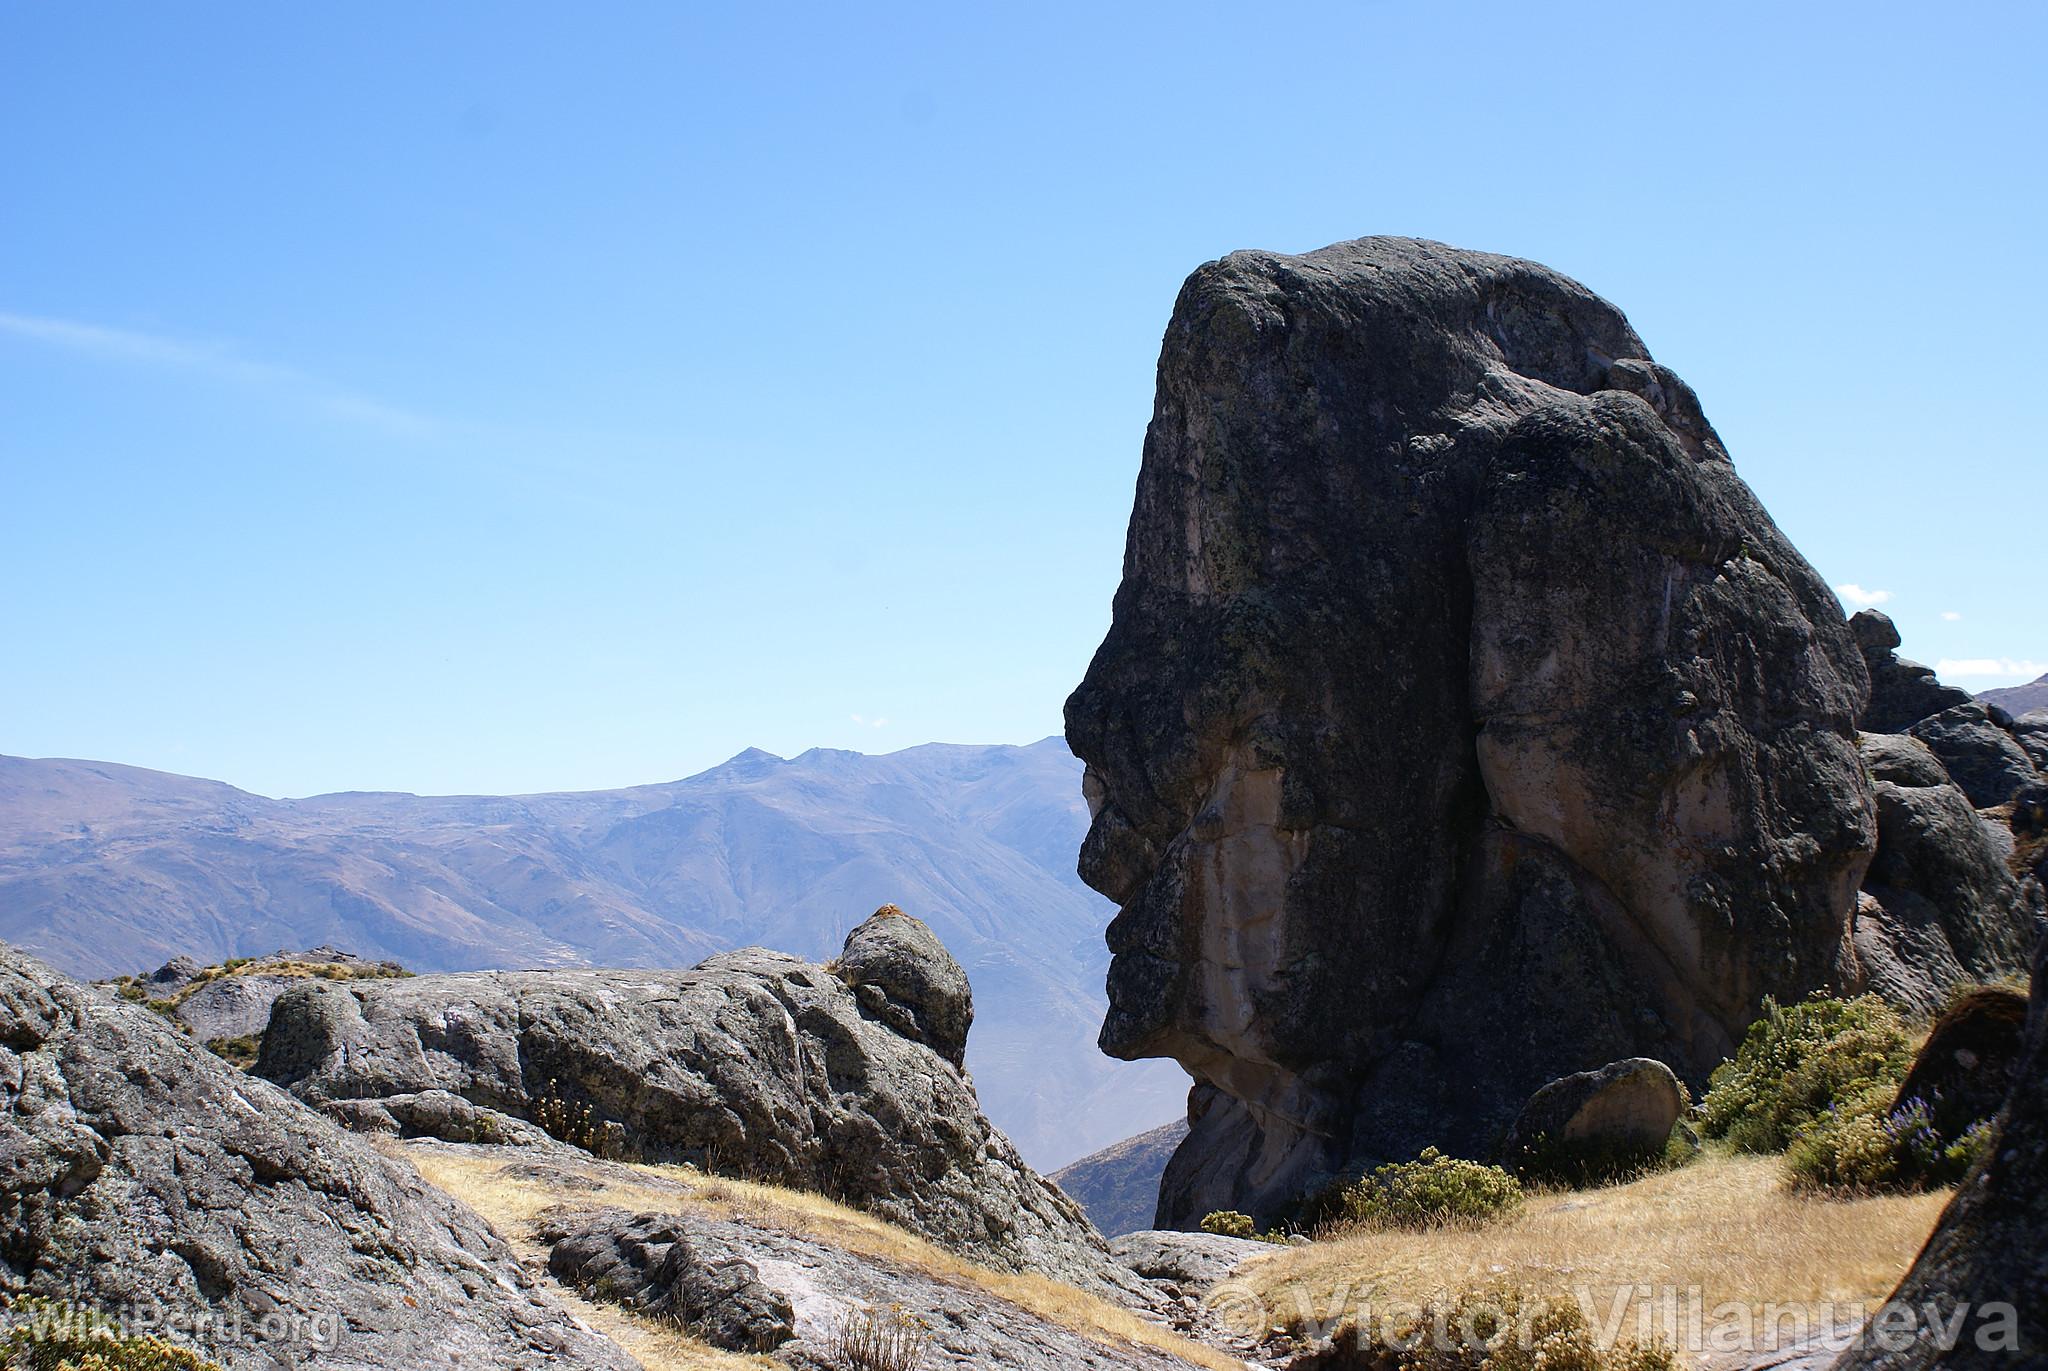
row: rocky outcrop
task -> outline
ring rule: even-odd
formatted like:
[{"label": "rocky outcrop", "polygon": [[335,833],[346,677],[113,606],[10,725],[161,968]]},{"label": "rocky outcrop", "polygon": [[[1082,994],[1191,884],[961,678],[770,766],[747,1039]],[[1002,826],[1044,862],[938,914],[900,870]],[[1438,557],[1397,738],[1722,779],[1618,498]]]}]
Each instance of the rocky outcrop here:
[{"label": "rocky outcrop", "polygon": [[[550,1267],[594,1296],[650,1312],[680,1312],[704,1340],[734,1349],[773,1347],[775,1360],[799,1371],[844,1371],[847,1366],[900,1365],[1002,1367],[1033,1371],[1185,1371],[1188,1362],[1135,1343],[1106,1345],[966,1282],[869,1254],[848,1251],[787,1228],[690,1212],[634,1213],[618,1208],[564,1206],[543,1218],[538,1236],[552,1245]],[[904,1345],[923,1344],[923,1357],[892,1362],[843,1356],[842,1345],[867,1330],[905,1334]],[[693,1314],[703,1296],[721,1288],[733,1293],[723,1304],[708,1301],[701,1316]]]},{"label": "rocky outcrop", "polygon": [[1849,622],[1867,667],[1871,685],[1869,701],[1858,723],[1863,730],[1874,733],[1900,733],[1920,720],[1971,700],[1969,692],[1942,684],[1932,668],[1896,655],[1902,640],[1891,618],[1880,611],[1868,608],[1855,614]]},{"label": "rocky outcrop", "polygon": [[1142,1230],[1121,1235],[1112,1242],[1112,1248],[1120,1260],[1144,1278],[1169,1284],[1184,1294],[1199,1296],[1253,1260],[1275,1254],[1275,1245],[1264,1241],[1208,1233],[1165,1230]]},{"label": "rocky outcrop", "polygon": [[1917,1102],[1927,1110],[1936,1134],[1945,1139],[1958,1139],[1975,1124],[1993,1118],[2012,1088],[2014,1073],[2025,1050],[2026,996],[2004,986],[1983,986],[1962,993],[1937,1019],[1898,1091],[1891,1112]]},{"label": "rocky outcrop", "polygon": [[1166,1165],[1189,1131],[1186,1119],[1178,1119],[1078,1160],[1054,1174],[1051,1179],[1080,1204],[1100,1231],[1112,1236],[1148,1229],[1152,1222]]},{"label": "rocky outcrop", "polygon": [[958,1056],[971,1013],[964,974],[921,922],[887,910],[854,930],[833,968],[758,949],[715,956],[690,971],[547,971],[415,977],[407,980],[310,984],[279,998],[255,1069],[310,1102],[346,1111],[359,1124],[370,1107],[384,1108],[399,1132],[430,1131],[413,1101],[437,1091],[606,1152],[659,1161],[688,1161],[713,1171],[828,1193],[1002,1270],[1035,1271],[1100,1290],[1127,1290],[1131,1283],[1076,1205],[1034,1173],[982,1114]]},{"label": "rocky outcrop", "polygon": [[2032,758],[2009,729],[2011,718],[2000,713],[1997,717],[1983,703],[1960,704],[1915,722],[1907,731],[1922,742],[1937,756],[1955,784],[1981,809],[2005,804],[2021,788],[2039,778]]},{"label": "rocky outcrop", "polygon": [[110,1312],[175,1320],[206,1356],[236,1371],[291,1367],[632,1367],[635,1363],[541,1295],[506,1245],[474,1214],[284,1093],[228,1067],[155,1014],[65,979],[29,958],[0,948],[0,1286]]},{"label": "rocky outcrop", "polygon": [[623,1305],[639,1313],[674,1322],[715,1347],[737,1352],[766,1353],[794,1338],[794,1310],[786,1296],[762,1283],[757,1267],[737,1250],[708,1254],[686,1234],[687,1222],[676,1216],[608,1209],[559,1219],[543,1224],[538,1237],[551,1245],[548,1268],[556,1276],[591,1296]]},{"label": "rocky outcrop", "polygon": [[1653,360],[1619,310],[1534,263],[1404,239],[1366,239],[1298,257],[1238,252],[1192,275],[1168,325],[1112,627],[1066,711],[1095,819],[1080,857],[1083,878],[1117,902],[1103,1047],[1119,1057],[1173,1056],[1194,1075],[1189,1135],[1167,1171],[1158,1220],[1170,1227],[1228,1207],[1270,1218],[1317,1178],[1431,1145],[1480,1154],[1533,1091],[1558,1075],[1630,1056],[1655,1056],[1697,1081],[1730,1050],[1764,994],[1795,998],[1834,977],[1875,832],[1872,796],[1852,738],[1868,692],[1866,664],[1829,588],[1786,541],[1737,475],[1690,387]]},{"label": "rocky outcrop", "polygon": [[1628,1171],[1659,1159],[1687,1106],[1686,1091],[1667,1065],[1651,1059],[1632,1058],[1554,1080],[1532,1095],[1509,1127],[1499,1151],[1504,1165],[1526,1176],[1567,1178]]},{"label": "rocky outcrop", "polygon": [[2005,1368],[2048,1365],[2048,996],[2048,938],[2035,949],[2025,1051],[1996,1124],[1999,1135],[1983,1159],[1963,1181],[1891,1302],[1920,1316],[1905,1325],[1920,1335],[1895,1339],[1871,1337],[1836,1363],[1838,1371],[1919,1371],[1920,1367]]},{"label": "rocky outcrop", "polygon": [[1894,1003],[1924,1016],[1938,1011],[1950,987],[1961,982],[1994,980],[2023,966],[2032,935],[2033,902],[2011,868],[2012,836],[1983,819],[1938,759],[1917,737],[1867,734],[1859,739],[1877,800],[1878,847],[1866,876],[1851,935],[1854,954],[1844,975],[1846,989],[1875,991]]},{"label": "rocky outcrop", "polygon": [[256,1038],[265,1030],[276,997],[312,977],[335,979],[401,977],[408,974],[398,963],[366,959],[325,945],[297,953],[282,950],[261,957],[239,958],[219,965],[203,967],[189,957],[176,957],[146,977],[122,978],[112,983],[127,996],[144,998],[202,1043]]}]

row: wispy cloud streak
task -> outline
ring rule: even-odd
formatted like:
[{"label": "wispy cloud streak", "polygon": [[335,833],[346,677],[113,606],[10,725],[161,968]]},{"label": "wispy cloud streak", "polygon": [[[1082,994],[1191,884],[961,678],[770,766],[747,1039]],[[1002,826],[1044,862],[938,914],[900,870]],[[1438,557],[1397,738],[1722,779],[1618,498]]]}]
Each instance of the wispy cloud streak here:
[{"label": "wispy cloud streak", "polygon": [[0,334],[106,362],[183,371],[223,383],[266,393],[330,417],[411,438],[439,432],[445,426],[435,419],[334,384],[290,366],[249,358],[226,346],[58,318],[0,311]]}]

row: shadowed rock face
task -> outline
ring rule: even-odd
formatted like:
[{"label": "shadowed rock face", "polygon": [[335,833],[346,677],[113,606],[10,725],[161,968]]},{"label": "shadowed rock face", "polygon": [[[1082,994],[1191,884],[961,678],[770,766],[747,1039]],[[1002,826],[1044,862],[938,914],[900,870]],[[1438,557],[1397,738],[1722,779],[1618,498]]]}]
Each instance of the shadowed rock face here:
[{"label": "shadowed rock face", "polygon": [[1103,1048],[1118,1057],[1173,1056],[1195,1076],[1190,1135],[1167,1172],[1158,1221],[1178,1226],[1222,1206],[1268,1215],[1321,1173],[1433,1144],[1479,1154],[1528,1095],[1553,1077],[1628,1056],[1655,1056],[1695,1079],[1729,1050],[1764,993],[1795,996],[1830,980],[1874,834],[1871,797],[1851,732],[1869,686],[1863,660],[1832,595],[1739,480],[1690,388],[1654,361],[1617,309],[1534,263],[1398,239],[1365,239],[1301,256],[1238,252],[1192,275],[1168,325],[1112,628],[1067,707],[1068,741],[1084,762],[1094,821],[1080,857],[1083,878],[1117,902]]}]

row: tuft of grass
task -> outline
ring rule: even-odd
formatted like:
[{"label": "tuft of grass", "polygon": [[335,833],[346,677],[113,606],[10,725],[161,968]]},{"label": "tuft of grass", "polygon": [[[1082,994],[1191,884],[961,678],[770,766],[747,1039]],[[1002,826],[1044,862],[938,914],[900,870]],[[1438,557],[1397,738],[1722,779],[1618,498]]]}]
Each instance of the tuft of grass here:
[{"label": "tuft of grass", "polygon": [[558,1080],[550,1079],[546,1089],[535,1102],[533,1121],[552,1137],[604,1159],[623,1161],[628,1155],[632,1145],[626,1127],[620,1122],[600,1119],[588,1103],[566,1099]]},{"label": "tuft of grass", "polygon": [[210,1039],[206,1044],[208,1050],[244,1071],[251,1069],[259,1056],[260,1038],[252,1035],[244,1035],[239,1037]]},{"label": "tuft of grass", "polygon": [[1431,1299],[1413,1313],[1390,1321],[1345,1321],[1335,1331],[1329,1351],[1306,1359],[1313,1365],[1385,1368],[1389,1371],[1674,1371],[1676,1362],[1668,1346],[1623,1340],[1603,1347],[1590,1327],[1582,1307],[1574,1300],[1533,1294],[1517,1287],[1497,1284]]},{"label": "tuft of grass", "polygon": [[841,1371],[916,1371],[924,1365],[932,1343],[931,1332],[923,1319],[897,1306],[887,1310],[864,1309],[850,1312],[842,1322],[834,1341],[833,1356]]}]

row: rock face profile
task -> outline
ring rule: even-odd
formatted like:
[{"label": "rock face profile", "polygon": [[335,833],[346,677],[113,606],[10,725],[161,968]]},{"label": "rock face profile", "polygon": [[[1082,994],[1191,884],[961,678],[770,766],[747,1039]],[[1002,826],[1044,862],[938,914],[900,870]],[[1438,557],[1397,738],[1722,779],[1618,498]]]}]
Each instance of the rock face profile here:
[{"label": "rock face profile", "polygon": [[2024,1051],[1996,1124],[1998,1136],[1985,1157],[1962,1182],[1891,1302],[1917,1310],[1935,1309],[1946,1328],[1933,1331],[1923,1317],[1918,1337],[1889,1345],[1873,1338],[1842,1356],[1835,1371],[1916,1371],[1935,1366],[1956,1368],[2037,1367],[2048,1363],[2048,999],[2048,938],[2036,947]]},{"label": "rock face profile", "polygon": [[1077,1206],[1036,1174],[980,1112],[971,1079],[958,1067],[972,1013],[966,976],[925,925],[889,906],[853,931],[830,967],[759,949],[717,955],[689,971],[546,971],[422,976],[401,980],[311,983],[277,1000],[255,1071],[359,1128],[470,1141],[509,1141],[531,1124],[599,1151],[652,1161],[687,1161],[721,1173],[827,1193],[1000,1270],[1033,1270],[1099,1290],[1129,1291],[1133,1284]]},{"label": "rock face profile", "polygon": [[254,1081],[204,1050],[156,1014],[73,982],[11,949],[0,948],[0,1153],[4,1160],[4,1204],[0,1204],[0,1287],[169,1328],[233,1371],[291,1367],[587,1367],[626,1371],[637,1364],[542,1296],[513,1253],[475,1214],[267,1083]]},{"label": "rock face profile", "polygon": [[1083,879],[1117,902],[1103,1048],[1117,1057],[1172,1056],[1193,1074],[1189,1134],[1167,1171],[1156,1217],[1182,1227],[1221,1207],[1271,1217],[1320,1176],[1429,1145],[1482,1156],[1530,1093],[1559,1075],[1632,1056],[1656,1057],[1696,1083],[1731,1049],[1764,995],[1794,999],[1834,978],[1877,827],[1854,736],[1869,688],[1867,665],[1830,589],[1781,534],[1736,473],[1691,388],[1651,356],[1620,312],[1568,278],[1525,261],[1403,239],[1363,239],[1300,256],[1238,252],[1193,273],[1168,324],[1112,627],[1067,707],[1067,739],[1084,763],[1093,823],[1080,855]]}]

